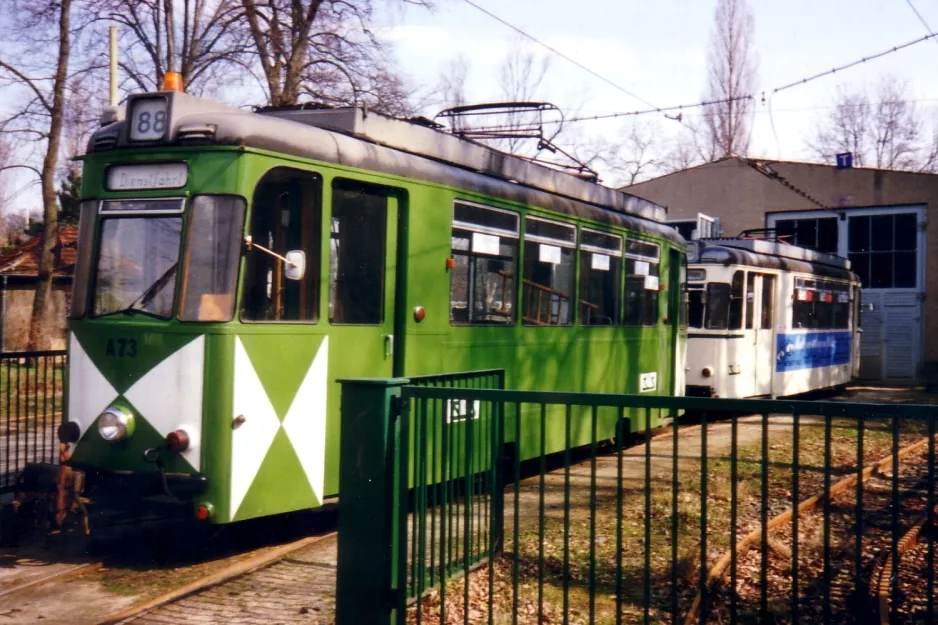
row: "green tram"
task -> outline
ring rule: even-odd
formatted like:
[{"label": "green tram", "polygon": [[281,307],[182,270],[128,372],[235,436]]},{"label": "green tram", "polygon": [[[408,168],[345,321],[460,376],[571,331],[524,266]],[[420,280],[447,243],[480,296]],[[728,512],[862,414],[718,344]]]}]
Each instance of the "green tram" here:
[{"label": "green tram", "polygon": [[[60,429],[60,440],[74,444],[70,465],[85,472],[91,493],[117,490],[125,504],[168,493],[190,506],[197,518],[224,523],[318,506],[338,492],[340,378],[408,376],[504,367],[509,388],[678,395],[683,390],[683,327],[680,314],[686,246],[679,234],[663,224],[664,209],[651,203],[420,124],[393,119],[358,109],[244,111],[172,91],[131,96],[123,109],[111,110],[90,140],[84,163],[79,249],[70,314],[67,421]],[[538,415],[522,414],[520,450],[525,458],[538,454]],[[563,431],[546,433],[552,452],[563,442]],[[577,441],[590,430],[585,421],[574,426]],[[644,427],[643,415],[634,415],[631,428]]]}]

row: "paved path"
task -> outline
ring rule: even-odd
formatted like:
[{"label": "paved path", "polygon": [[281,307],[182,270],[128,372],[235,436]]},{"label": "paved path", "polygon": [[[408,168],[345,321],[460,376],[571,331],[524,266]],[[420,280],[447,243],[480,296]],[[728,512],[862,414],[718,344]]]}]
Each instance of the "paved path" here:
[{"label": "paved path", "polygon": [[334,621],[336,557],[337,539],[334,535],[272,565],[201,592],[124,622],[136,625],[167,625],[224,623],[234,625],[261,623],[272,625],[283,623],[326,624]]}]

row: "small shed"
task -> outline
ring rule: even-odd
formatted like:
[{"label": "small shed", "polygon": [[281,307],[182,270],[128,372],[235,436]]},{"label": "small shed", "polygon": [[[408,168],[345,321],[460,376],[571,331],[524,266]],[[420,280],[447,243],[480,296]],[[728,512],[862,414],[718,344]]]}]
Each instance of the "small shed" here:
[{"label": "small shed", "polygon": [[[38,277],[40,237],[35,236],[0,255],[0,352],[26,351],[28,345],[29,328]],[[44,333],[46,338],[44,347],[50,349],[65,349],[66,341],[67,313],[70,301],[72,280],[76,258],[78,227],[72,224],[59,224],[57,242],[54,249],[53,292],[46,319]]]}]

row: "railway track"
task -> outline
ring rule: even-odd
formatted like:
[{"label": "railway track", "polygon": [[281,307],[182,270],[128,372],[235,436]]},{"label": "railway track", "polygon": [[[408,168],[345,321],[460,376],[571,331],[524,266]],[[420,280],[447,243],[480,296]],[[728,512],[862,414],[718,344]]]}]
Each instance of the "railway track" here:
[{"label": "railway track", "polygon": [[75,576],[93,571],[103,566],[103,562],[90,562],[72,565],[48,574],[32,579],[26,580],[20,583],[14,584],[0,591],[0,600],[42,585],[56,581],[60,582]]},{"label": "railway track", "polygon": [[[927,570],[924,545],[918,541],[926,534],[928,480],[926,456],[929,439],[924,438],[899,450],[899,465],[894,468],[892,455],[868,465],[860,474],[855,473],[830,486],[830,503],[826,505],[823,491],[798,505],[798,551],[793,550],[792,531],[793,510],[789,510],[769,520],[767,606],[773,622],[788,622],[797,618],[835,623],[876,623],[904,622],[917,611],[923,612],[926,602],[922,581]],[[729,569],[730,557],[728,552],[710,570],[706,586],[709,595],[707,608],[708,622],[727,622],[731,595],[735,590],[737,613],[758,614],[761,607],[761,588],[756,576],[739,573],[736,589],[729,588],[724,579]],[[756,570],[760,565],[761,526],[737,544],[738,571]],[[892,606],[892,543],[896,537],[901,591],[894,595],[902,599],[900,604]],[[686,625],[699,622],[703,597],[698,593],[685,621]],[[793,551],[797,553],[798,600],[791,602],[792,586]],[[826,564],[823,543],[824,531],[829,535]],[[856,507],[858,489],[862,494],[860,512]],[[822,506],[830,510],[826,527]],[[900,512],[893,516],[894,502]],[[863,488],[856,488],[859,478]]]}]

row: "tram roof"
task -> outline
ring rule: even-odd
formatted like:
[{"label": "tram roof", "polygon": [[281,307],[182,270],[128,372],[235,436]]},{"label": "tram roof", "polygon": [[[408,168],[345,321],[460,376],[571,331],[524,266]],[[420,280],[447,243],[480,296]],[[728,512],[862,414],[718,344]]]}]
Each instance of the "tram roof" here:
[{"label": "tram roof", "polygon": [[850,271],[850,263],[847,259],[780,242],[749,239],[704,239],[698,241],[691,249],[690,263],[705,264],[739,265],[813,274],[825,277],[856,281],[860,281],[857,275]]},{"label": "tram roof", "polygon": [[[684,246],[687,242],[664,222],[667,210],[653,202],[463,139],[437,129],[355,108],[313,110],[285,109],[250,112],[176,91],[130,95],[125,109],[119,109],[108,124],[96,131],[89,140],[88,154],[133,148],[202,145],[230,145],[255,148],[463,188],[541,208],[607,223],[661,237]],[[161,97],[168,99],[168,130],[163,141],[140,143],[129,140],[124,111],[131,111],[136,101]]]}]

